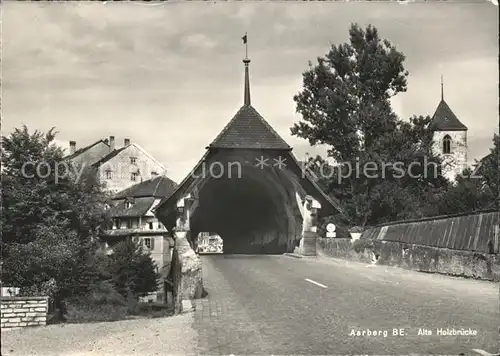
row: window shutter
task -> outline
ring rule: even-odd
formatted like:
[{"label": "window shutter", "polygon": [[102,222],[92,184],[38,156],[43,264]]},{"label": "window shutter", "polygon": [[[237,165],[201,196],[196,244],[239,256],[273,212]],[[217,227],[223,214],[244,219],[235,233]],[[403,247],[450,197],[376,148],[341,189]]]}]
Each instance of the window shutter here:
[{"label": "window shutter", "polygon": [[154,250],[154,245],[155,239],[153,238],[150,239],[151,243],[151,250]]}]

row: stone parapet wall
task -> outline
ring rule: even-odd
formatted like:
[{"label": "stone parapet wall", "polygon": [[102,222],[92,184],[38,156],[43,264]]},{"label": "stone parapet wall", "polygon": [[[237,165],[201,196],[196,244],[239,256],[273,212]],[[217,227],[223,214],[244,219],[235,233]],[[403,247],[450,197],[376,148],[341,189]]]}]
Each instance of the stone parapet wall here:
[{"label": "stone parapet wall", "polygon": [[175,313],[179,313],[182,312],[182,301],[201,298],[203,293],[202,270],[202,265],[201,261],[189,244],[186,237],[177,237],[175,243],[172,259],[171,271],[173,286],[173,293]]},{"label": "stone parapet wall", "polygon": [[353,240],[350,238],[317,238],[317,250],[319,256],[332,257],[336,258],[369,263],[372,259],[373,251],[373,243],[363,244],[363,240]]},{"label": "stone parapet wall", "polygon": [[32,326],[43,326],[47,324],[48,302],[48,297],[13,297],[3,296],[0,298],[1,314],[1,328],[23,327]]},{"label": "stone parapet wall", "polygon": [[362,262],[370,262],[378,264],[399,267],[406,269],[431,273],[435,273],[494,281],[500,281],[500,255],[475,252],[464,250],[455,250],[400,242],[365,239],[361,239],[354,241],[350,239],[320,238],[317,242],[318,255]]}]

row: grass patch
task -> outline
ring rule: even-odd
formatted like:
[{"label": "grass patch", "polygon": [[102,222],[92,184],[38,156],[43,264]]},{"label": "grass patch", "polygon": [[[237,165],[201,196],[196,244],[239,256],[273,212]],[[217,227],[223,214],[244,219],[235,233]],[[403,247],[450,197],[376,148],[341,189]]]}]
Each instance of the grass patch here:
[{"label": "grass patch", "polygon": [[72,303],[67,306],[66,321],[69,323],[86,323],[93,322],[116,321],[126,319],[127,314],[127,306],[123,306],[110,304],[85,304],[81,303],[75,304]]},{"label": "grass patch", "polygon": [[67,323],[80,323],[99,322],[124,320],[128,319],[132,316],[150,318],[158,318],[172,316],[174,312],[173,308],[169,305],[161,303],[139,303],[135,301],[130,301],[125,305],[77,303],[68,304],[66,318]]},{"label": "grass patch", "polygon": [[138,308],[138,315],[150,317],[155,318],[164,317],[173,315],[174,311],[172,306],[162,303],[139,303]]}]

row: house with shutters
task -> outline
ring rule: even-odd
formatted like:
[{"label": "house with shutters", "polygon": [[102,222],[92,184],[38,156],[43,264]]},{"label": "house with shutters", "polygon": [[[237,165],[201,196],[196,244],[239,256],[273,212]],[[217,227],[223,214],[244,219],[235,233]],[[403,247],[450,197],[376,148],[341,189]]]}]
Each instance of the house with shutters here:
[{"label": "house with shutters", "polygon": [[[162,199],[171,195],[178,185],[166,176],[157,176],[153,178],[143,181],[117,193],[111,201],[108,207],[108,212],[112,219],[112,224],[101,233],[102,250],[107,254],[113,254],[113,245],[126,239],[131,239],[141,245],[144,251],[150,253],[160,275],[160,281],[162,285],[168,273],[173,245],[173,240],[164,225],[157,219],[152,210]],[[153,299],[163,299],[163,288],[159,288],[159,292],[155,293]]]},{"label": "house with shutters", "polygon": [[116,193],[143,181],[165,174],[165,167],[140,146],[137,143],[131,142],[129,138],[125,138],[121,147],[117,147],[115,143],[115,136],[110,136],[109,139],[100,140],[92,144],[77,150],[75,141],[70,141],[70,154],[65,158],[75,164],[88,166],[95,170],[99,181],[105,189],[113,193]]}]

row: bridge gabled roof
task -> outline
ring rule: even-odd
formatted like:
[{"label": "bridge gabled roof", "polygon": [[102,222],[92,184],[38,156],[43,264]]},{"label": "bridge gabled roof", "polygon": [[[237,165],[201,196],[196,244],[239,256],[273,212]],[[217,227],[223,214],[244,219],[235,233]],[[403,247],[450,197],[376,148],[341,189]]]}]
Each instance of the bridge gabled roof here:
[{"label": "bridge gabled roof", "polygon": [[221,148],[260,149],[289,150],[292,149],[257,111],[252,105],[243,105],[231,120],[207,148]]},{"label": "bridge gabled roof", "polygon": [[333,200],[323,192],[310,176],[309,174],[302,175],[300,165],[291,152],[292,148],[287,144],[271,126],[257,111],[251,104],[250,100],[249,67],[250,60],[247,58],[242,61],[245,65],[245,75],[244,104],[225,127],[208,147],[204,155],[193,169],[177,187],[175,191],[169,196],[162,199],[158,205],[152,210],[156,213],[166,205],[173,206],[174,202],[188,192],[194,183],[198,176],[195,174],[203,163],[209,161],[218,149],[244,149],[251,150],[255,149],[266,150],[281,150],[287,152],[283,155],[289,158],[292,163],[289,167],[292,172],[300,177],[300,182],[306,192],[321,200],[322,204],[326,204],[325,211],[337,211],[343,213],[339,203]]}]

